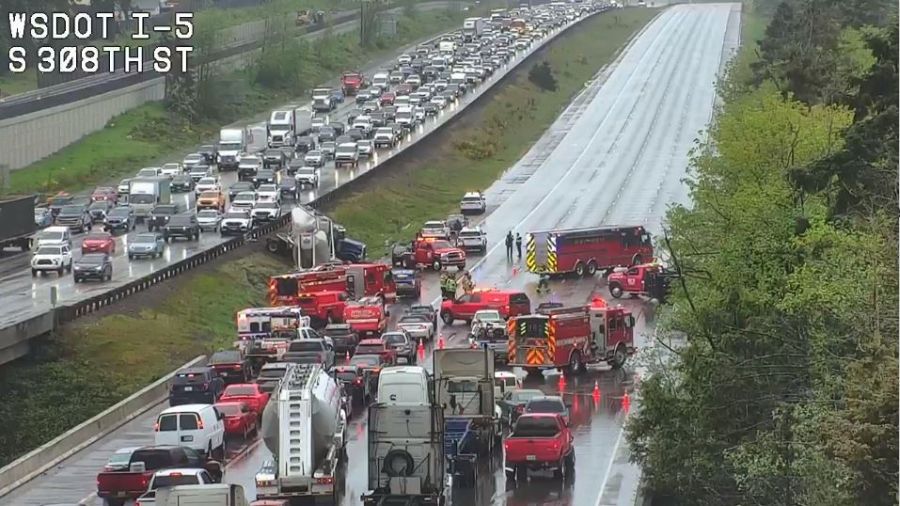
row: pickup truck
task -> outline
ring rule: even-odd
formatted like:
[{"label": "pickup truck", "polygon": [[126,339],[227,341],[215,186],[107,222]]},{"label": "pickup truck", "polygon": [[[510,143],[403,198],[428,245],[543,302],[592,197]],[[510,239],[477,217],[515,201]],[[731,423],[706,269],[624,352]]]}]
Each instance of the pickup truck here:
[{"label": "pickup truck", "polygon": [[574,477],[575,459],[572,434],[560,414],[539,413],[525,413],[517,419],[511,433],[505,440],[505,468],[509,477],[520,483],[525,483],[529,470],[553,470],[554,477],[568,480]]},{"label": "pickup truck", "polygon": [[335,364],[335,359],[334,346],[329,338],[308,338],[294,341],[291,342],[287,350],[282,357],[282,361],[292,363],[321,363],[326,370],[330,370]]},{"label": "pickup truck", "polygon": [[148,506],[157,504],[156,498],[158,489],[166,487],[170,487],[182,485],[205,485],[217,483],[222,478],[216,479],[206,470],[201,468],[176,468],[156,471],[153,475],[148,485],[146,492],[135,501],[136,506]]},{"label": "pickup truck", "polygon": [[205,459],[197,452],[189,448],[174,446],[148,446],[136,450],[132,453],[127,469],[119,471],[105,471],[98,474],[97,479],[97,496],[106,500],[107,504],[115,506],[124,504],[127,499],[135,499],[147,492],[151,479],[158,470],[182,467],[193,468],[204,468]]}]

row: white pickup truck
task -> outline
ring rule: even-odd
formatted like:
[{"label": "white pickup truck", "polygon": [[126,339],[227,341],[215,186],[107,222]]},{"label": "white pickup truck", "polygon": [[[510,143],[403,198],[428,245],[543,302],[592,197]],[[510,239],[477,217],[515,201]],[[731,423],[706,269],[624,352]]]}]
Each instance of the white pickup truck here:
[{"label": "white pickup truck", "polygon": [[207,470],[194,468],[177,468],[171,469],[160,470],[155,473],[148,484],[148,491],[137,499],[135,503],[142,506],[157,505],[157,490],[161,488],[165,488],[182,485],[208,485],[216,483],[221,480],[213,478]]}]

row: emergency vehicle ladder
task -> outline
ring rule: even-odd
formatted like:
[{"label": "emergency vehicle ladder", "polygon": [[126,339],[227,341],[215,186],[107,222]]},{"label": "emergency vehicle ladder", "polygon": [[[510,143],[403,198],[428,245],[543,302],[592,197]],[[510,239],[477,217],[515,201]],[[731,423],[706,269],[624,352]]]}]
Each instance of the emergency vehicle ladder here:
[{"label": "emergency vehicle ladder", "polygon": [[303,438],[310,435],[303,433],[310,431],[308,416],[304,416],[302,403],[310,403],[312,383],[321,368],[319,364],[298,364],[293,367],[289,368],[282,382],[282,392],[279,397],[282,402],[286,404],[288,437],[290,442],[287,449],[286,470],[287,474],[295,476],[307,474],[308,470],[304,469],[305,460],[302,451],[306,445],[302,444]]}]

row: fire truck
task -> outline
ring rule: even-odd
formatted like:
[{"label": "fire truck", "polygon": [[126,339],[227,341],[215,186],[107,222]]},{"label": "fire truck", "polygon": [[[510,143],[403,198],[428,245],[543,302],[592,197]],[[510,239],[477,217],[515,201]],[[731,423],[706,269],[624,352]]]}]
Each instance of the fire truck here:
[{"label": "fire truck", "polygon": [[592,276],[599,270],[611,271],[614,267],[639,264],[654,257],[650,234],[641,226],[608,226],[602,227],[549,231],[530,232],[526,236],[525,264],[528,272],[553,274],[574,273],[578,276]]},{"label": "fire truck", "polygon": [[304,314],[310,318],[313,325],[317,327],[321,327],[331,323],[342,323],[344,310],[349,297],[344,290],[337,291],[325,290],[323,291],[303,293],[298,295],[298,303]]},{"label": "fire truck", "polygon": [[530,375],[548,369],[564,370],[575,374],[584,372],[587,364],[605,362],[616,368],[621,367],[635,350],[633,342],[634,317],[629,310],[620,306],[610,307],[602,297],[595,297],[590,305],[577,307],[548,307],[540,309],[538,313],[510,318],[507,322],[508,339],[508,359],[510,367],[523,367]]},{"label": "fire truck", "polygon": [[268,292],[270,303],[274,306],[298,306],[300,297],[312,292],[329,291],[344,291],[352,298],[371,296],[378,296],[389,302],[396,300],[396,286],[391,273],[391,266],[384,264],[326,264],[312,269],[271,277],[269,281]]},{"label": "fire truck", "polygon": [[365,337],[374,336],[379,336],[386,330],[389,313],[385,307],[382,300],[376,297],[365,297],[355,301],[347,302],[344,311],[343,318],[345,323],[349,324],[352,329],[357,332],[361,339]]},{"label": "fire truck", "polygon": [[290,341],[296,338],[298,329],[310,326],[310,318],[304,315],[300,307],[282,307],[249,308],[239,311],[236,317],[238,340],[234,343],[236,348],[245,356],[249,358],[254,369],[257,370],[263,364],[270,361],[277,361],[287,349]]}]

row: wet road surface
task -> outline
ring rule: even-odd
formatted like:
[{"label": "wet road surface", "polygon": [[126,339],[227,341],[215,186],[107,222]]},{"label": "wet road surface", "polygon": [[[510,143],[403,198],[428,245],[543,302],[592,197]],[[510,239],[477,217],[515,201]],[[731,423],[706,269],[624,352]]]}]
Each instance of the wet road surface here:
[{"label": "wet road surface", "polygon": [[[704,4],[674,6],[656,19],[627,49],[609,70],[597,76],[526,155],[486,192],[490,211],[483,223],[495,240],[485,256],[470,266],[478,286],[510,287],[527,291],[534,305],[547,300],[576,304],[588,301],[592,294],[607,295],[603,278],[553,280],[551,293],[543,298],[534,293],[537,278],[521,271],[521,261],[508,262],[498,240],[509,230],[524,233],[534,229],[598,225],[602,223],[643,224],[658,232],[667,203],[685,201],[688,196],[680,180],[685,174],[688,152],[694,139],[710,117],[714,98],[714,82],[719,71],[727,22],[740,8],[738,4]],[[451,505],[555,505],[592,506],[633,503],[640,471],[629,463],[622,430],[641,371],[641,352],[623,371],[593,370],[583,377],[561,380],[557,373],[526,379],[525,387],[563,395],[573,413],[576,454],[576,477],[570,485],[536,477],[509,491],[499,458],[492,468],[485,467],[475,490],[451,490]],[[0,504],[43,504],[65,500],[100,504],[92,494],[94,477],[108,455],[117,448],[152,443],[151,425],[163,405],[150,408],[148,412],[66,461],[57,468],[0,500]],[[365,420],[356,414],[350,427],[349,463],[342,504],[357,504],[366,487]],[[225,481],[243,485],[251,498],[255,496],[254,475],[269,454],[264,446],[255,441],[230,461]],[[622,301],[636,315],[635,344],[639,349],[653,347],[652,314],[641,300]],[[465,325],[441,326],[448,347],[467,346]],[[427,273],[421,300],[437,304],[439,295],[436,274]],[[394,318],[403,312],[399,306],[391,311]]]}]

